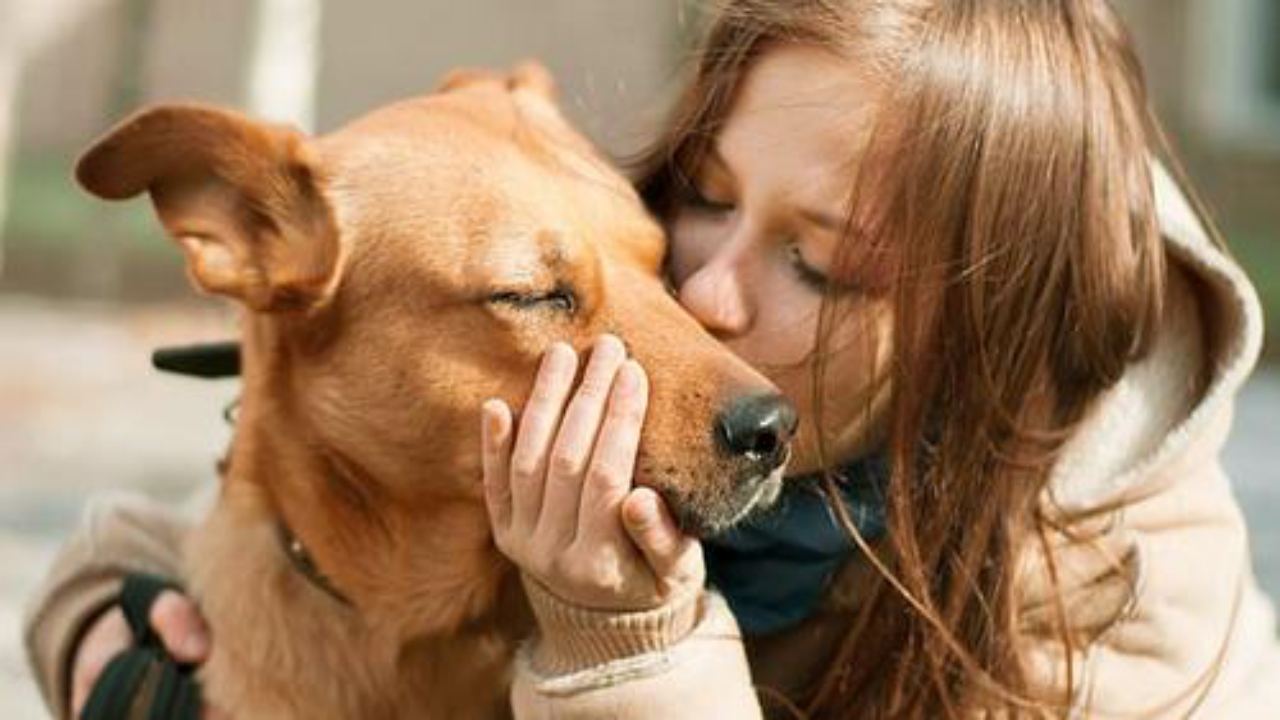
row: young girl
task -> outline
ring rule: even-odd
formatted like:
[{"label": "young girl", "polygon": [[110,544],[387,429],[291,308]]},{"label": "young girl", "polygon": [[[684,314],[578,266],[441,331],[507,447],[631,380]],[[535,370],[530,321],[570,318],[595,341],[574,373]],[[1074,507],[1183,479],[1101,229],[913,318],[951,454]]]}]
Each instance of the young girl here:
[{"label": "young girl", "polygon": [[[611,338],[600,340],[585,371],[613,389],[609,397],[572,391],[577,359],[563,346],[549,351],[518,427],[501,402],[484,406],[485,486],[497,543],[521,567],[540,629],[517,664],[512,704],[527,717],[750,717],[761,713],[829,717],[936,717],[968,714],[1263,717],[1280,704],[1280,661],[1271,608],[1251,579],[1246,530],[1219,461],[1233,398],[1259,352],[1261,320],[1253,290],[1160,163],[1163,148],[1127,34],[1105,0],[733,0],[711,14],[694,79],[639,176],[642,193],[670,231],[669,278],[686,308],[732,349],[769,376],[802,410],[787,490],[773,511],[701,544],[680,534],[656,494],[630,487],[629,468],[644,409],[644,374]],[[76,656],[69,617],[88,617],[66,572],[30,628],[34,655],[55,700],[63,693],[62,667],[91,678]],[[197,660],[204,652],[190,605],[171,595],[157,622],[174,652]],[[108,615],[88,632],[78,656],[102,655],[120,641]],[[605,505],[577,505],[592,482],[620,486]]]}]

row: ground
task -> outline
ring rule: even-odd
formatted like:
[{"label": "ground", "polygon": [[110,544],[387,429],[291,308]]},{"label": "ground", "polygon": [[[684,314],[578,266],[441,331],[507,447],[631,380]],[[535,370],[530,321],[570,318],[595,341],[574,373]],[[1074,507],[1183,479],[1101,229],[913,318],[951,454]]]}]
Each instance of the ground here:
[{"label": "ground", "polygon": [[[229,435],[220,413],[236,392],[234,382],[210,382],[163,376],[149,369],[148,352],[157,344],[227,337],[233,331],[229,315],[212,307],[127,310],[0,297],[0,516],[0,718],[39,718],[45,715],[21,655],[19,632],[22,606],[44,573],[58,544],[76,523],[86,497],[109,489],[134,488],[162,498],[181,498],[196,484],[210,481],[214,461]],[[1280,597],[1280,467],[1272,447],[1280,436],[1280,374],[1260,374],[1241,397],[1226,462],[1251,527],[1256,566],[1270,594]]]}]

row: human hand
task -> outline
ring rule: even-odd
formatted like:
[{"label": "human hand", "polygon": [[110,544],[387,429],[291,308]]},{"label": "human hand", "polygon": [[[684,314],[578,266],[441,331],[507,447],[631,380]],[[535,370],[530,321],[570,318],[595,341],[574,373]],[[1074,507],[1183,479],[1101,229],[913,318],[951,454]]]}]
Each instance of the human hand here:
[{"label": "human hand", "polygon": [[[99,677],[109,662],[132,645],[133,637],[121,607],[115,606],[99,616],[85,633],[75,652],[72,668],[71,699],[72,717],[79,717]],[[169,653],[177,660],[184,663],[201,664],[207,660],[211,649],[208,629],[194,602],[177,591],[167,589],[158,596],[149,613],[149,622]],[[223,716],[207,708],[203,717],[215,720]]]},{"label": "human hand", "polygon": [[497,547],[527,574],[563,601],[586,608],[623,611],[649,609],[703,582],[705,574],[700,544],[680,532],[660,496],[649,488],[633,487],[633,472],[648,399],[648,379],[639,364],[627,358],[623,343],[607,334],[596,341],[580,387],[570,396],[579,363],[569,345],[555,342],[546,352],[516,434],[511,410],[500,400],[488,400],[482,408],[482,444],[486,501]]}]

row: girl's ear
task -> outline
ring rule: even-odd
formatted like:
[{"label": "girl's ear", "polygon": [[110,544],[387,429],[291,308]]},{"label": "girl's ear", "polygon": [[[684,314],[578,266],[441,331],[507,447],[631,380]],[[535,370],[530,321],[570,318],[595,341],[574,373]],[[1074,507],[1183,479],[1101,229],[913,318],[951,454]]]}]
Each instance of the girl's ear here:
[{"label": "girl's ear", "polygon": [[307,308],[322,298],[336,285],[339,262],[339,239],[331,210],[318,185],[317,164],[305,137],[296,131],[260,123],[231,112],[195,105],[166,105],[145,110],[120,123],[89,148],[76,164],[76,178],[85,189],[103,199],[123,200],[148,191],[165,230],[184,250],[191,279],[204,291],[229,296],[261,312]]}]

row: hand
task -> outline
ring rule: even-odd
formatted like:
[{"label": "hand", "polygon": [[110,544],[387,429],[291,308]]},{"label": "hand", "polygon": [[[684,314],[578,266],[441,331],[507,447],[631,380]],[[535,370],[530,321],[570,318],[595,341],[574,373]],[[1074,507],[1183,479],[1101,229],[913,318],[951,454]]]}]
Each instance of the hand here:
[{"label": "hand", "polygon": [[[133,643],[132,633],[120,607],[112,607],[93,622],[78,646],[73,660],[71,694],[72,717],[79,717],[97,680],[109,662]],[[166,590],[159,595],[150,610],[149,621],[170,654],[181,663],[201,664],[207,660],[211,648],[208,629],[195,604],[185,596],[173,590]],[[207,709],[203,717],[214,720],[221,716]]]},{"label": "hand", "polygon": [[695,539],[681,534],[659,495],[649,488],[633,488],[633,474],[648,397],[647,377],[637,362],[627,359],[622,341],[607,334],[596,341],[580,387],[569,399],[579,364],[575,352],[564,343],[553,344],[544,357],[515,438],[511,410],[500,400],[488,400],[482,408],[482,445],[486,502],[497,546],[527,574],[564,601],[581,607],[621,611],[651,609],[679,592],[702,585],[705,575],[701,550]]}]

